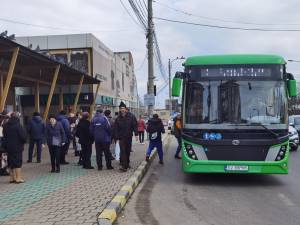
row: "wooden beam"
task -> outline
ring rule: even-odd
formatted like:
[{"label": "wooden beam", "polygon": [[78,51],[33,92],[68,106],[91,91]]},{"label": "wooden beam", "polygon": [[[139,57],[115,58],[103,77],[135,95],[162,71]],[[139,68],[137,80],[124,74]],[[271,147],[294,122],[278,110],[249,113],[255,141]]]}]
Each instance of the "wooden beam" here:
[{"label": "wooden beam", "polygon": [[91,121],[93,114],[93,113],[95,106],[96,102],[96,98],[97,98],[100,87],[100,84],[102,83],[98,83],[95,94],[94,93],[94,97],[92,105],[90,107],[90,118],[89,118]]},{"label": "wooden beam", "polygon": [[63,92],[63,87],[60,88],[59,101],[59,111],[62,111],[64,109],[64,105]]},{"label": "wooden beam", "polygon": [[47,102],[44,113],[43,117],[45,121],[47,119],[51,103],[52,99],[56,84],[60,68],[60,65],[58,65],[55,70],[55,71],[52,82],[49,93]]},{"label": "wooden beam", "polygon": [[77,106],[79,99],[82,88],[83,83],[84,79],[84,75],[82,75],[80,81],[77,92],[74,103],[72,112],[75,113],[77,112]]},{"label": "wooden beam", "polygon": [[34,83],[39,82],[41,84],[48,85],[46,86],[51,86],[51,82],[49,82],[45,81],[32,78],[19,75],[14,75],[14,77],[15,77],[22,80],[29,81]]},{"label": "wooden beam", "polygon": [[3,111],[5,106],[7,97],[9,90],[11,82],[13,76],[14,70],[16,64],[17,58],[19,51],[19,47],[18,47],[14,49],[12,57],[9,68],[8,73],[5,84],[3,91],[3,95],[1,96],[0,111],[1,112]]},{"label": "wooden beam", "polygon": [[35,110],[36,112],[40,112],[40,88],[39,81],[36,82],[35,93]]}]

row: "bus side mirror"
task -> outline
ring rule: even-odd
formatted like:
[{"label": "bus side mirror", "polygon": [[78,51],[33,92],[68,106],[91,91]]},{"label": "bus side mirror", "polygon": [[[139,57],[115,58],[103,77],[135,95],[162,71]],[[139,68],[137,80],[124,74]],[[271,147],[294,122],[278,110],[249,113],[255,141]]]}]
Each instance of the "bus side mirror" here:
[{"label": "bus side mirror", "polygon": [[175,97],[179,97],[181,92],[182,80],[183,79],[175,77],[173,78],[172,87],[172,96]]},{"label": "bus side mirror", "polygon": [[288,80],[287,83],[289,97],[296,97],[297,95],[297,85],[296,80],[292,79],[293,80]]}]

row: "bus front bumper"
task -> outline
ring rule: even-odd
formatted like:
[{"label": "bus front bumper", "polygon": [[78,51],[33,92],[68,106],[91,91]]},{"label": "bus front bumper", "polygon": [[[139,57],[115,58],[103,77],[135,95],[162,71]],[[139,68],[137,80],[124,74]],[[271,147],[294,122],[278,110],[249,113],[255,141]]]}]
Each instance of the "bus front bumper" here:
[{"label": "bus front bumper", "polygon": [[288,161],[286,158],[281,161],[277,162],[271,162],[249,161],[211,161],[191,160],[187,155],[183,154],[182,164],[182,168],[185,173],[228,173],[251,174],[288,174]]}]

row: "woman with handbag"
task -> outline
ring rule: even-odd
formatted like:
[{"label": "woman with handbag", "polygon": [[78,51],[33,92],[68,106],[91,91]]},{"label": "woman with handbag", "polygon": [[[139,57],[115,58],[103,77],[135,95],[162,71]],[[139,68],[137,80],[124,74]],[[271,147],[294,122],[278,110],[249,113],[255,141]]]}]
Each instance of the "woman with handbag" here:
[{"label": "woman with handbag", "polygon": [[60,156],[62,149],[61,149],[63,145],[64,145],[66,140],[66,136],[63,127],[61,123],[57,121],[55,116],[50,114],[49,119],[49,123],[47,124],[46,131],[46,135],[47,143],[49,150],[51,161],[51,173],[55,173],[53,172],[59,173],[60,171]]}]

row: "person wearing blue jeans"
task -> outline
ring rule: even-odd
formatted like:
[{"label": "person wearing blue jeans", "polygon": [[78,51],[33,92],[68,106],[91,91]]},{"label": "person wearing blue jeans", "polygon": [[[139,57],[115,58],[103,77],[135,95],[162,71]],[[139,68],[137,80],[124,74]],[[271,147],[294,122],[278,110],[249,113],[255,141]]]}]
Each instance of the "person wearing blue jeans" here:
[{"label": "person wearing blue jeans", "polygon": [[149,146],[146,155],[146,161],[149,161],[149,158],[153,149],[156,148],[159,156],[159,163],[162,164],[163,164],[163,157],[162,138],[162,133],[165,133],[165,130],[162,121],[158,116],[157,114],[154,114],[152,119],[149,120],[147,128],[147,132],[149,133]]},{"label": "person wearing blue jeans", "polygon": [[43,120],[38,112],[34,112],[33,115],[32,119],[29,123],[27,128],[29,136],[30,136],[30,140],[28,152],[28,163],[31,163],[33,158],[33,153],[34,145],[36,145],[37,149],[37,162],[39,163],[41,162],[42,146],[45,141],[46,127],[46,126]]}]

